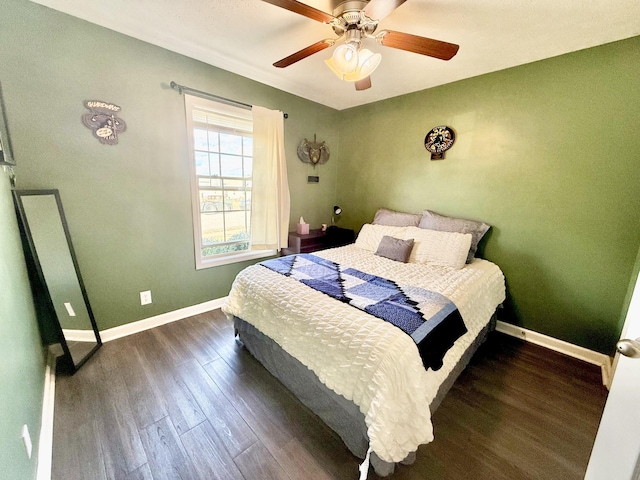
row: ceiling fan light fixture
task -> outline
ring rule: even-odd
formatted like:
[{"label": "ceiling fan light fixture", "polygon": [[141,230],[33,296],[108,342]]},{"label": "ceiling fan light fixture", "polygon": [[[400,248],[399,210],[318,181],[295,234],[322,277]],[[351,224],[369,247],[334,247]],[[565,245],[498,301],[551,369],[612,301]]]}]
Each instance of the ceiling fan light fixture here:
[{"label": "ceiling fan light fixture", "polygon": [[353,44],[343,44],[336,48],[332,56],[332,59],[337,69],[344,75],[348,74],[354,71],[358,68],[359,60],[358,49]]},{"label": "ceiling fan light fixture", "polygon": [[457,54],[459,45],[416,35],[390,30],[376,31],[380,20],[384,18],[407,0],[337,0],[331,3],[338,4],[331,15],[297,0],[261,0],[263,1],[331,26],[338,38],[321,40],[272,64],[278,68],[287,67],[335,44],[339,39],[345,43],[335,49],[331,58],[324,61],[328,67],[342,80],[354,82],[357,92],[371,88],[371,73],[380,65],[381,55],[360,48],[364,39],[374,39],[380,45],[443,60],[449,60]]},{"label": "ceiling fan light fixture", "polygon": [[333,57],[329,57],[331,58],[324,60],[325,64],[330,68],[332,72],[342,80],[343,80],[345,75],[339,70],[335,62],[334,61]]},{"label": "ceiling fan light fixture", "polygon": [[381,54],[373,52],[364,48],[359,51],[359,56],[358,67],[355,71],[344,76],[344,80],[353,82],[361,80],[372,74],[379,65],[381,61]]},{"label": "ceiling fan light fixture", "polygon": [[359,67],[358,69],[361,73],[362,77],[369,76],[379,65],[381,61],[381,54],[377,53],[374,53],[367,49],[361,49],[359,57]]}]

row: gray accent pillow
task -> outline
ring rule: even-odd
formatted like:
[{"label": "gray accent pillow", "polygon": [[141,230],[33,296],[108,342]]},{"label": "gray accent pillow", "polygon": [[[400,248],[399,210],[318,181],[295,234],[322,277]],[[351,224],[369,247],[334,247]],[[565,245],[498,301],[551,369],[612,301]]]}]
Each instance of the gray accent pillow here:
[{"label": "gray accent pillow", "polygon": [[483,222],[444,216],[432,211],[424,210],[418,226],[421,228],[447,232],[470,233],[472,236],[472,240],[466,263],[470,263],[473,259],[477,250],[478,244],[482,238],[491,227]]},{"label": "gray accent pillow", "polygon": [[403,227],[410,226],[418,226],[422,216],[421,214],[416,214],[400,212],[382,208],[376,212],[372,224]]},{"label": "gray accent pillow", "polygon": [[414,244],[414,239],[403,240],[401,239],[389,236],[383,236],[377,249],[375,254],[389,259],[405,263],[408,261]]}]

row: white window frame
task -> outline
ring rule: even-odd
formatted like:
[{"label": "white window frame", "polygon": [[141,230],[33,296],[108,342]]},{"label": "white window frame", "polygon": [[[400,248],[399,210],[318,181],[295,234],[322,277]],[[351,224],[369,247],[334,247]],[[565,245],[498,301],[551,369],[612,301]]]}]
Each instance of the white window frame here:
[{"label": "white window frame", "polygon": [[[194,237],[194,248],[196,269],[201,269],[257,259],[277,255],[277,250],[252,250],[251,239],[249,237],[249,249],[245,251],[224,253],[212,256],[203,256],[202,251],[204,246],[202,240],[200,193],[200,185],[196,170],[195,153],[194,130],[198,125],[193,118],[193,110],[197,109],[212,112],[239,119],[238,123],[252,123],[252,114],[251,110],[191,95],[185,94],[185,106],[187,126],[187,139],[188,143],[191,184],[192,210]],[[241,133],[247,133],[246,129]]]}]

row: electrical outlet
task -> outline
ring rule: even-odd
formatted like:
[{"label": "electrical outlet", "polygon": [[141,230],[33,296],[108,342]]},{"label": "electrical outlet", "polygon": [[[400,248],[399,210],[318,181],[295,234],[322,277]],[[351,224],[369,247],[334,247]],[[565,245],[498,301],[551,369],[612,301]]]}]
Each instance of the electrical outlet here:
[{"label": "electrical outlet", "polygon": [[140,301],[141,305],[145,305],[153,303],[152,302],[152,300],[151,291],[149,290],[147,291],[140,292]]},{"label": "electrical outlet", "polygon": [[29,459],[31,459],[32,451],[32,443],[29,432],[28,426],[25,424],[24,426],[23,424],[21,436],[23,440],[27,455]]}]

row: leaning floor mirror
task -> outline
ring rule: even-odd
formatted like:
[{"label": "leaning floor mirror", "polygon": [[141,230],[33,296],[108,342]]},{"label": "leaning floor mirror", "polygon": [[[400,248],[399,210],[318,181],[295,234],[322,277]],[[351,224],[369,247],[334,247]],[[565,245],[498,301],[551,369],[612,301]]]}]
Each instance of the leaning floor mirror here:
[{"label": "leaning floor mirror", "polygon": [[14,190],[14,198],[25,245],[25,252],[29,266],[33,269],[32,284],[36,301],[40,303],[38,310],[41,315],[48,317],[43,321],[55,331],[55,336],[61,347],[62,353],[57,362],[58,370],[73,374],[102,344],[100,337],[78,266],[58,190]]}]

